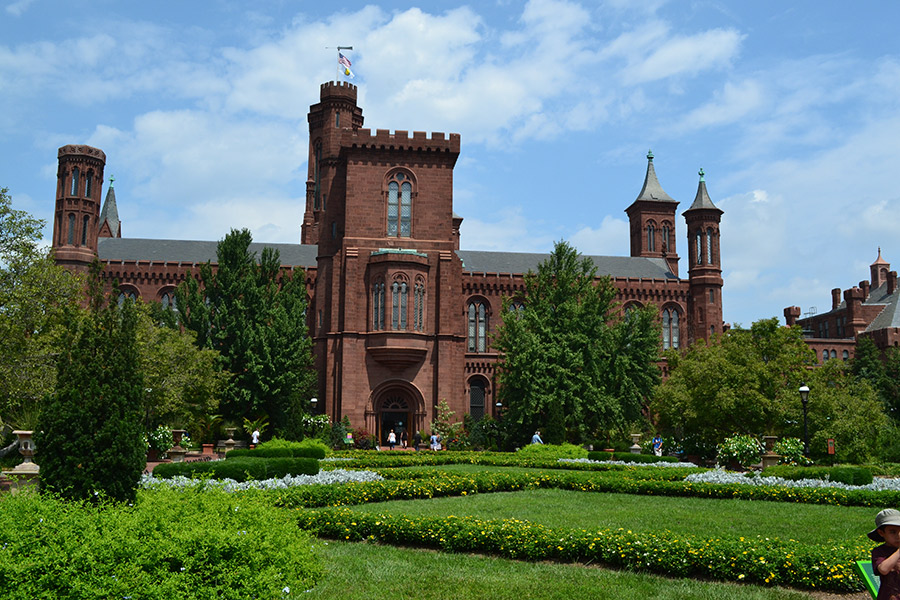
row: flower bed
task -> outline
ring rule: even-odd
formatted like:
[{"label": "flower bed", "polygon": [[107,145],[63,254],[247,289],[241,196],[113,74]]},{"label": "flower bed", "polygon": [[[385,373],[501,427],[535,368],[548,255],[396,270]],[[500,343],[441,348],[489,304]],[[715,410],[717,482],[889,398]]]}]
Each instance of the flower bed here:
[{"label": "flower bed", "polygon": [[353,541],[368,540],[386,543],[435,548],[451,552],[476,552],[497,555],[513,559],[598,563],[680,577],[706,577],[723,580],[835,591],[854,591],[862,588],[852,569],[854,561],[868,556],[869,546],[819,546],[759,537],[750,539],[742,537],[705,539],[676,535],[666,531],[639,534],[621,529],[614,530],[554,529],[520,520],[482,520],[466,517],[420,518],[356,513],[344,508],[298,510],[296,514],[300,526],[321,537]]}]

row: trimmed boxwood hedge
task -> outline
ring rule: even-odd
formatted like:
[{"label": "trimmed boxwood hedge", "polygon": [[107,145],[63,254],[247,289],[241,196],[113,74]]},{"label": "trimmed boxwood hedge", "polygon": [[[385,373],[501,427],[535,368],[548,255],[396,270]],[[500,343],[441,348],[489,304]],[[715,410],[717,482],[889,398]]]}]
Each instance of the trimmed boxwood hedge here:
[{"label": "trimmed boxwood hedge", "polygon": [[273,478],[281,478],[287,475],[315,475],[319,473],[319,464],[317,460],[312,458],[275,458],[265,459],[235,458],[227,461],[203,461],[159,464],[154,468],[153,475],[160,478],[170,478],[181,475],[188,477],[201,476],[216,479],[232,479],[240,482],[250,480],[261,480]]},{"label": "trimmed boxwood hedge", "polygon": [[306,458],[323,459],[326,455],[323,448],[309,446],[307,447],[260,448],[250,449],[236,449],[229,451],[226,455],[225,459],[246,458]]},{"label": "trimmed boxwood hedge", "polygon": [[643,463],[666,462],[678,462],[678,458],[670,456],[659,456],[644,454],[638,454],[626,452],[610,452],[594,451],[588,453],[588,459],[595,461],[617,461]]},{"label": "trimmed boxwood hedge", "polygon": [[810,479],[827,480],[853,485],[867,485],[873,482],[873,475],[867,468],[851,466],[833,467],[807,467],[784,465],[767,467],[760,474],[765,477],[778,477],[790,480]]}]

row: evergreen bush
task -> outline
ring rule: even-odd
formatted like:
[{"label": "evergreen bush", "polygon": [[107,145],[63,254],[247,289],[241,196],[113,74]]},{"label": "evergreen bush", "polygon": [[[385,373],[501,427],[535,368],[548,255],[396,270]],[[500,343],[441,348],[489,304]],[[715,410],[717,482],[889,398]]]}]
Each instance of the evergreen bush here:
[{"label": "evergreen bush", "polygon": [[281,457],[296,458],[304,458],[324,459],[326,454],[325,450],[320,447],[302,447],[297,446],[293,447],[274,448],[236,449],[229,451],[226,455],[226,460],[241,458],[277,458]]},{"label": "evergreen bush", "polygon": [[647,454],[636,454],[628,452],[605,452],[593,451],[587,453],[588,460],[597,461],[616,461],[640,463],[671,462],[678,462],[678,458],[670,456],[658,456]]},{"label": "evergreen bush", "polygon": [[64,349],[58,359],[56,390],[43,404],[35,437],[42,489],[70,499],[95,500],[103,497],[118,501],[133,501],[140,476],[145,466],[147,448],[143,438],[141,414],[144,391],[136,340],[138,316],[131,300],[119,305],[111,295],[108,299],[102,294],[99,262],[92,265],[89,282],[90,304],[86,315],[70,324]]}]

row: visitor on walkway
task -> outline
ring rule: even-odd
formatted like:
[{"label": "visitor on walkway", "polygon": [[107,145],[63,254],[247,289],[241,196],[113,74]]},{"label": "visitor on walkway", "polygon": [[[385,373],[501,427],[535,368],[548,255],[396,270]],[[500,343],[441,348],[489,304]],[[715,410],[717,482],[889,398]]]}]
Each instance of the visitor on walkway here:
[{"label": "visitor on walkway", "polygon": [[388,435],[388,443],[391,450],[393,450],[396,444],[397,439],[394,430],[393,431],[392,429]]},{"label": "visitor on walkway", "polygon": [[404,450],[408,447],[408,435],[406,430],[404,429],[401,433],[400,439],[401,441],[401,446]]},{"label": "visitor on walkway", "polygon": [[652,441],[653,452],[655,456],[662,456],[662,441],[661,437],[657,434]]},{"label": "visitor on walkway", "polygon": [[536,431],[533,436],[531,442],[531,444],[543,444],[543,442],[540,436],[540,432]]},{"label": "visitor on walkway", "polygon": [[255,446],[259,444],[260,437],[260,433],[258,428],[255,428],[251,435],[251,443]]},{"label": "visitor on walkway", "polygon": [[419,451],[421,443],[422,443],[422,437],[421,432],[417,430],[414,436],[414,447],[415,451]]}]

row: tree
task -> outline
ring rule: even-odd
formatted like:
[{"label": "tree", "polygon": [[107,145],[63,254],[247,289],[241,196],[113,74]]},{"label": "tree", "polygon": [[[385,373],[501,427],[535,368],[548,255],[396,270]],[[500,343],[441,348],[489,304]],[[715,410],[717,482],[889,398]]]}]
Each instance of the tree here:
[{"label": "tree", "polygon": [[867,382],[874,388],[888,415],[896,422],[900,422],[900,349],[891,346],[883,352],[878,348],[873,340],[867,336],[858,338],[856,346],[854,358],[850,363],[851,372],[859,379]]},{"label": "tree", "polygon": [[166,312],[160,310],[159,303],[147,304],[140,303],[135,307],[138,314],[137,333],[137,343],[145,389],[142,422],[145,431],[151,431],[161,423],[189,430],[198,439],[208,437],[207,421],[217,410],[222,391],[227,384],[230,374],[219,369],[217,362],[219,357],[216,351],[206,348],[197,348],[194,331],[182,330],[161,325],[160,320]]},{"label": "tree", "polygon": [[72,499],[95,501],[104,497],[117,501],[134,501],[140,475],[145,466],[146,447],[142,437],[141,412],[144,390],[137,345],[137,313],[130,299],[120,307],[116,301],[116,289],[108,298],[103,295],[99,263],[94,261],[89,282],[90,307],[87,316],[69,324],[64,349],[57,363],[56,391],[43,404],[35,437],[41,471],[42,489]]},{"label": "tree", "polygon": [[661,429],[700,446],[709,448],[735,433],[752,435],[789,433],[802,438],[802,423],[796,416],[801,407],[797,389],[811,375],[807,369],[815,363],[815,356],[804,341],[799,327],[788,328],[780,326],[776,318],[754,322],[750,329],[735,328],[706,343],[701,341],[694,344],[685,352],[673,351],[668,352],[669,377],[658,389],[650,409],[658,418]]},{"label": "tree", "polygon": [[[591,259],[580,257],[575,248],[560,240],[547,260],[539,264],[537,273],[529,272],[525,277],[524,293],[518,298],[504,300],[501,324],[496,333],[494,344],[501,356],[498,364],[499,396],[504,406],[503,423],[511,445],[519,445],[530,439],[535,430],[540,428],[547,443],[580,442],[590,439],[600,431],[619,427],[639,417],[644,399],[651,393],[659,378],[657,365],[660,334],[655,311],[648,306],[621,314],[614,300],[616,291],[608,277],[598,279]],[[523,305],[512,308],[512,300]]]},{"label": "tree", "polygon": [[34,429],[42,398],[53,391],[56,374],[56,358],[61,349],[61,339],[65,324],[77,319],[84,291],[79,277],[54,264],[49,252],[38,246],[44,222],[33,218],[24,211],[14,210],[6,188],[0,190],[0,424],[8,424],[21,429]]},{"label": "tree", "polygon": [[223,394],[220,411],[226,419],[239,421],[267,416],[277,436],[298,440],[302,435],[302,415],[308,411],[308,399],[315,395],[316,377],[313,368],[312,343],[306,327],[306,288],[302,272],[281,273],[279,252],[270,248],[264,248],[258,263],[255,253],[249,251],[253,236],[245,229],[240,231],[233,230],[217,245],[217,269],[208,263],[200,268],[200,282],[190,278],[175,291],[181,324],[196,333],[198,346],[219,351],[219,368],[234,374]]}]

